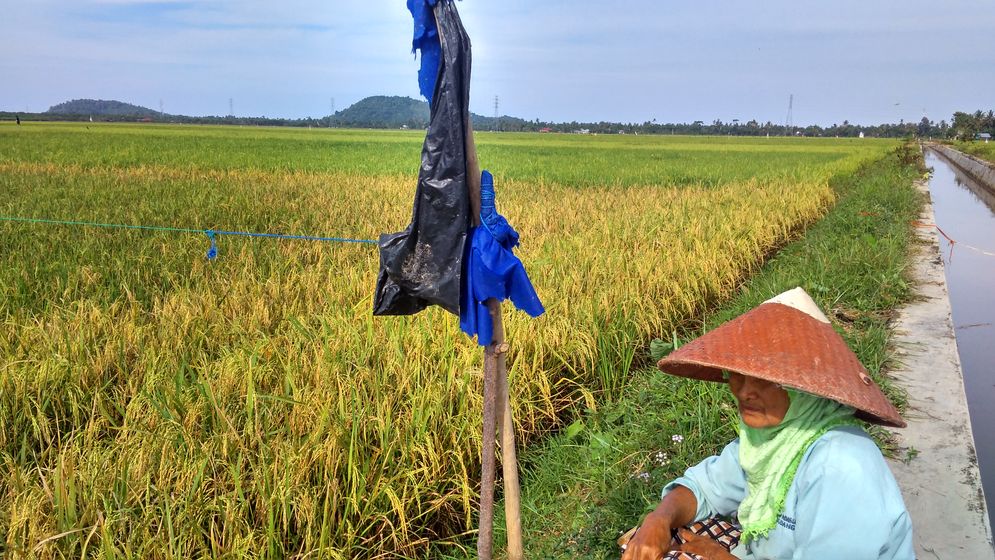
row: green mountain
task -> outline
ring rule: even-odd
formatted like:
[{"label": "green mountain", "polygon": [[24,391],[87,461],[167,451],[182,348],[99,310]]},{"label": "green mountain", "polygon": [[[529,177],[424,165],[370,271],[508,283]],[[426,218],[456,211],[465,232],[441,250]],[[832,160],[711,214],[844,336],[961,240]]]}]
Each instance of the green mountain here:
[{"label": "green mountain", "polygon": [[[398,96],[372,96],[361,100],[342,111],[336,112],[332,119],[332,125],[342,127],[375,128],[424,128],[428,126],[430,115],[430,109],[427,101]],[[528,121],[514,117],[503,116],[497,119],[471,113],[472,124],[476,130],[523,130]]]},{"label": "green mountain", "polygon": [[114,116],[158,116],[158,112],[144,107],[113,100],[76,99],[50,107],[46,113],[50,114],[73,115]]},{"label": "green mountain", "polygon": [[[305,126],[361,128],[399,128],[424,129],[429,125],[430,109],[427,101],[401,96],[370,96],[329,117],[297,119],[268,119],[264,117],[221,117],[213,116],[195,117],[180,115],[161,115],[153,109],[113,100],[78,99],[54,105],[45,112],[34,116],[35,120],[84,120],[97,117],[100,121],[131,121],[135,119],[183,123],[218,124],[244,124],[279,126]],[[538,122],[534,123],[510,116],[488,117],[470,113],[474,129],[480,131],[518,131],[537,130]]]},{"label": "green mountain", "polygon": [[344,110],[336,112],[332,119],[335,126],[350,127],[377,128],[397,128],[404,126],[411,128],[425,128],[429,122],[430,110],[427,102],[406,97],[396,96],[371,96],[357,102]]}]

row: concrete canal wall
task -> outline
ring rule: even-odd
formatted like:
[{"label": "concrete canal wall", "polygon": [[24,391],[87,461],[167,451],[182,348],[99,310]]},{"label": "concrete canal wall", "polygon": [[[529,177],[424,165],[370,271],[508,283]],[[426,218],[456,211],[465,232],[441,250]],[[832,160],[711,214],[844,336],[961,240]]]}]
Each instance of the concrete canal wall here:
[{"label": "concrete canal wall", "polygon": [[965,173],[973,178],[985,187],[990,190],[991,194],[995,194],[995,165],[974,156],[960,152],[945,145],[937,144],[929,144],[928,148],[935,150],[950,161]]},{"label": "concrete canal wall", "polygon": [[[919,297],[899,311],[892,328],[898,366],[891,374],[908,393],[907,428],[895,432],[898,443],[905,451],[905,456],[890,461],[913,522],[916,557],[921,560],[964,558],[991,560],[995,555],[977,458],[952,318],[951,307],[936,230],[930,226],[917,229],[921,242],[915,248],[913,276]],[[925,224],[934,224],[934,216],[927,183],[923,181],[916,186],[928,197],[920,219]]]}]

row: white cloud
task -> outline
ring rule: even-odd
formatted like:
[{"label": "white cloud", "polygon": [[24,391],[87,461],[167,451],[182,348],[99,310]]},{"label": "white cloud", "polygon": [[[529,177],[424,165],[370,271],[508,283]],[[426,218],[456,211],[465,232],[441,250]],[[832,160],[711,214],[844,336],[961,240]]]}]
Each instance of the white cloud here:
[{"label": "white cloud", "polygon": [[[995,64],[995,52],[977,47],[973,40],[995,25],[995,7],[958,0],[941,10],[923,0],[899,3],[850,0],[802,5],[786,0],[752,3],[623,0],[612,4],[585,0],[468,0],[457,4],[474,44],[473,109],[489,115],[494,95],[500,95],[502,113],[559,120],[646,120],[653,118],[693,119],[735,113],[737,118],[781,119],[787,93],[812,102],[811,119],[824,121],[859,105],[879,104],[874,95],[890,98],[907,93],[909,107],[928,105],[944,111],[981,97],[975,93],[995,88],[992,77],[976,70]],[[0,109],[44,98],[50,105],[78,92],[100,91],[111,97],[167,97],[175,111],[220,113],[218,100],[234,96],[246,110],[273,115],[325,114],[331,95],[340,109],[366,94],[414,94],[417,64],[409,54],[411,21],[403,0],[371,0],[363,2],[228,0],[36,0],[4,6],[4,31],[0,36],[0,74],[18,76],[0,89]],[[873,91],[846,90],[845,84],[873,84]],[[922,38],[932,45],[927,51],[908,46]],[[879,118],[893,118],[889,108]]]}]

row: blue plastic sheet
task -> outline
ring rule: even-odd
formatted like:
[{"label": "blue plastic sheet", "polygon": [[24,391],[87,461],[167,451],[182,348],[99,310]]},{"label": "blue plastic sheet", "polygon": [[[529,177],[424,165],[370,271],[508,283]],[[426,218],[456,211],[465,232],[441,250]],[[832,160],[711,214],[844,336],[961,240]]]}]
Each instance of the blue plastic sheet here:
[{"label": "blue plastic sheet", "polygon": [[421,50],[421,65],[418,75],[418,81],[421,94],[431,103],[439,70],[441,54],[441,46],[433,10],[438,0],[407,0],[407,6],[414,19],[414,33],[412,45],[412,52]]},{"label": "blue plastic sheet", "polygon": [[513,252],[513,248],[519,244],[519,235],[496,209],[492,174],[484,170],[481,179],[481,225],[471,229],[471,239],[468,257],[464,260],[465,266],[463,277],[464,284],[461,296],[460,315],[460,328],[470,336],[476,335],[478,344],[485,346],[493,342],[493,323],[485,301],[492,298],[500,301],[510,299],[517,308],[535,318],[543,313],[544,309],[520,260]]}]

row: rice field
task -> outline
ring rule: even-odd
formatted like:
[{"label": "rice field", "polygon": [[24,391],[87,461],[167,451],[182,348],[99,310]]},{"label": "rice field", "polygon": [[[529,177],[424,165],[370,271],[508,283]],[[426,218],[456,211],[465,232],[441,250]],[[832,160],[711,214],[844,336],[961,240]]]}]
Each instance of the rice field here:
[{"label": "rice field", "polygon": [[[470,542],[474,530],[480,445],[481,351],[459,331],[456,318],[436,308],[407,318],[373,318],[370,312],[378,262],[375,246],[221,237],[218,258],[208,262],[206,235],[0,222],[0,555],[47,558],[112,557],[389,558],[417,556]],[[477,134],[480,161],[495,174],[499,208],[523,236],[520,255],[548,311],[537,320],[506,311],[512,398],[520,443],[533,445],[582,410],[610,401],[624,390],[631,369],[647,361],[648,340],[699,320],[705,310],[732,294],[770,252],[822,216],[835,200],[828,182],[884,155],[895,143],[870,140]],[[375,239],[408,225],[423,133],[221,127],[30,123],[0,127],[0,216]]]}]

